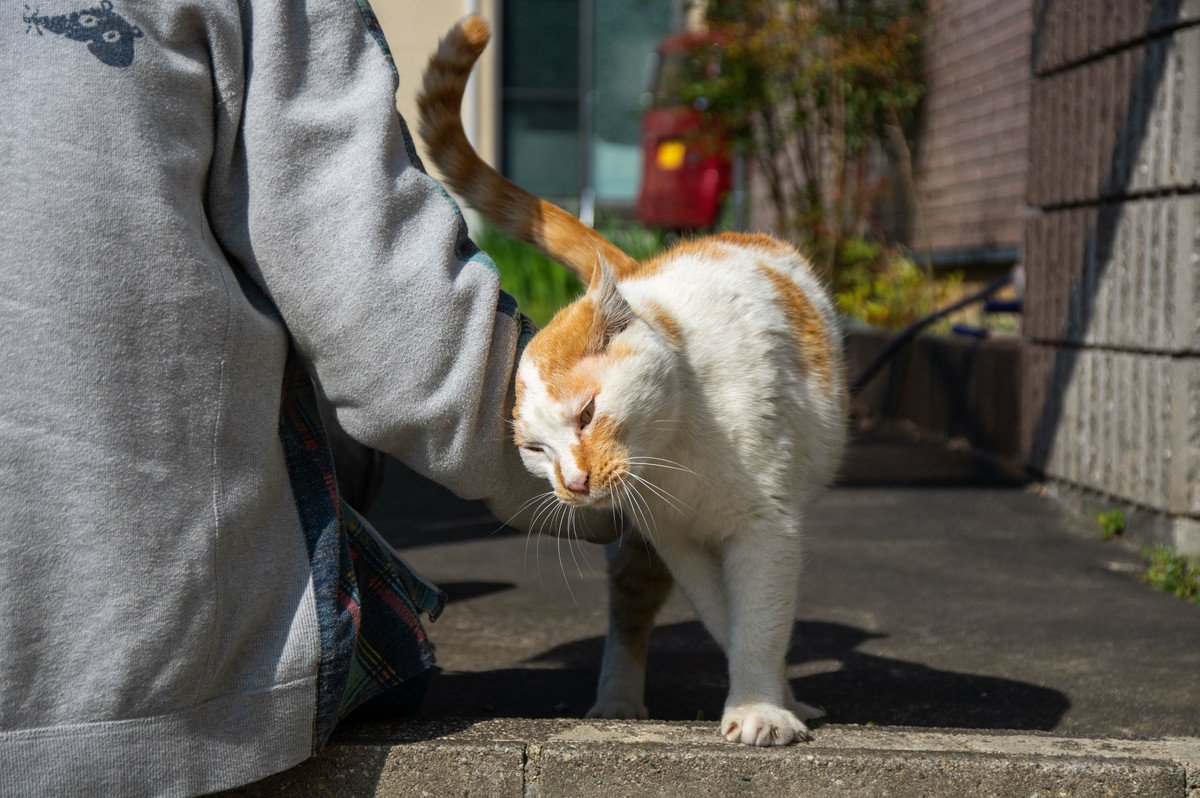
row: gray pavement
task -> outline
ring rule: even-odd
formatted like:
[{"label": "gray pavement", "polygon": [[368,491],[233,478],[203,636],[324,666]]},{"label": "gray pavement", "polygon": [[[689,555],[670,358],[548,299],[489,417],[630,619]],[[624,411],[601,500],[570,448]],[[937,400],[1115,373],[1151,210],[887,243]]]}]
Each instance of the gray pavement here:
[{"label": "gray pavement", "polygon": [[[787,670],[798,699],[827,708],[831,724],[1042,731],[1085,737],[1200,736],[1200,609],[1136,582],[1137,555],[1118,544],[1099,542],[1093,529],[1012,475],[965,454],[895,438],[870,437],[854,445],[841,484],[819,503],[811,524],[801,608]],[[438,651],[439,669],[418,719],[475,718],[578,718],[591,703],[605,628],[604,576],[600,548],[502,531],[480,506],[461,502],[393,467],[371,520],[405,557],[447,591],[451,600],[441,620],[429,628]],[[676,595],[665,608],[651,643],[647,698],[652,719],[718,719],[726,686],[725,663],[685,602]]]},{"label": "gray pavement", "polygon": [[1024,798],[1128,795],[1200,798],[1200,608],[1153,590],[1136,581],[1137,555],[1119,544],[1099,542],[1096,530],[1015,476],[962,452],[877,435],[856,442],[840,485],[821,501],[811,524],[802,606],[787,667],[798,698],[827,707],[830,723],[817,729],[813,742],[776,750],[725,744],[716,729],[725,689],[724,662],[684,602],[673,596],[652,638],[647,699],[653,721],[578,721],[592,699],[605,626],[604,583],[599,549],[501,531],[480,505],[461,502],[400,468],[392,468],[372,520],[411,562],[446,588],[452,601],[431,631],[440,662],[426,703],[415,718],[391,723],[344,723],[325,752],[293,768],[228,796],[491,796],[515,798],[742,795],[758,798],[861,795]]}]

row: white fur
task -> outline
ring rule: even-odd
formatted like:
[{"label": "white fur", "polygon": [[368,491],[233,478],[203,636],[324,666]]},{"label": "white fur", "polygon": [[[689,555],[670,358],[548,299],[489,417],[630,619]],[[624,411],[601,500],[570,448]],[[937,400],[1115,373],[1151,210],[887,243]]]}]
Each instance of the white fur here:
[{"label": "white fur", "polygon": [[[833,306],[803,260],[754,247],[723,242],[715,245],[716,257],[687,247],[652,275],[621,281],[617,290],[637,318],[616,337],[638,352],[602,371],[596,411],[619,419],[633,465],[625,487],[595,501],[616,504],[653,544],[707,628],[728,655],[731,686],[720,728],[726,739],[760,745],[785,744],[808,735],[800,714],[811,717],[814,710],[794,701],[784,675],[784,660],[797,608],[803,525],[810,500],[834,475],[844,443],[840,351]],[[523,434],[544,444],[545,456],[525,455],[528,468],[552,481],[555,457],[567,480],[582,467],[567,453],[578,436],[577,409],[553,402],[529,358],[520,367],[526,390],[519,411]],[[796,338],[770,280],[760,272],[761,263],[791,277],[823,316],[834,366],[832,390],[797,362]],[[628,650],[610,633],[596,705],[589,714],[610,717],[643,716],[644,656]],[[682,330],[683,346],[676,352],[653,323],[652,303],[668,311]]]}]

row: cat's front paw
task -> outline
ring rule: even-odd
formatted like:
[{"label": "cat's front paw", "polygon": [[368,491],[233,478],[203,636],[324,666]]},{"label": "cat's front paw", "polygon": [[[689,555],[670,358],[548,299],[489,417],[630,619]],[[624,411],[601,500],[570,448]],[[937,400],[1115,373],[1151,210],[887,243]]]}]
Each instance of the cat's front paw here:
[{"label": "cat's front paw", "polygon": [[645,705],[624,701],[614,700],[600,700],[587,711],[585,718],[615,719],[648,719],[648,710]]},{"label": "cat's front paw", "polygon": [[781,707],[765,703],[756,703],[726,708],[721,723],[721,733],[726,740],[751,745],[765,746],[786,745],[811,738],[809,729],[794,713]]}]

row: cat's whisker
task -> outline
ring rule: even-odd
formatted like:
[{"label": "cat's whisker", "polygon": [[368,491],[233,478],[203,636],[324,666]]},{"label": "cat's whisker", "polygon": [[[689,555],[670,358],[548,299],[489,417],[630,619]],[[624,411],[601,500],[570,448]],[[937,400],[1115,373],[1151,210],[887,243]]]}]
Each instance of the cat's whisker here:
[{"label": "cat's whisker", "polygon": [[523,561],[523,575],[527,580],[527,565],[529,542],[536,534],[535,524],[537,519],[546,508],[548,504],[552,504],[554,500],[553,491],[549,491],[539,496],[541,500],[533,514],[526,534],[525,547]]},{"label": "cat's whisker", "polygon": [[706,482],[710,481],[706,477],[676,461],[665,458],[645,456],[644,455],[636,458],[630,458],[629,463],[645,466],[656,467],[677,470],[691,474]]},{"label": "cat's whisker", "polygon": [[655,535],[655,541],[659,537],[657,524],[657,520],[654,516],[650,506],[646,499],[637,485],[631,484],[631,488],[635,496],[642,506],[644,511],[644,515],[649,519],[649,523],[653,526]]},{"label": "cat's whisker", "polygon": [[622,484],[626,489],[629,496],[631,505],[642,520],[640,526],[645,534],[650,538],[652,543],[657,547],[658,530],[644,498],[637,490],[636,485],[627,482]]},{"label": "cat's whisker", "polygon": [[589,549],[587,545],[588,541],[582,537],[577,525],[575,531],[575,538],[577,546],[584,565],[586,566],[590,575],[595,576],[597,575],[596,567],[588,553]]},{"label": "cat's whisker", "polygon": [[618,483],[622,491],[623,497],[623,509],[626,502],[628,503],[627,513],[632,517],[633,524],[645,535],[649,535],[650,531],[643,528],[646,526],[638,511],[638,508],[634,504],[627,485],[624,481]]},{"label": "cat's whisker", "polygon": [[541,519],[541,524],[537,526],[537,531],[540,536],[541,530],[545,526],[545,522],[552,516],[556,509],[558,502],[552,490],[548,496],[533,517],[530,522],[531,531],[536,526]]},{"label": "cat's whisker", "polygon": [[705,477],[689,469],[682,468],[656,463],[637,463],[631,462],[631,465],[635,465],[641,468],[655,468],[686,473],[697,478],[707,484],[711,484],[711,481]]},{"label": "cat's whisker", "polygon": [[542,575],[540,567],[540,562],[541,540],[543,536],[543,531],[549,523],[553,523],[553,520],[563,506],[556,498],[552,498],[549,507],[549,511],[543,515],[537,529],[538,539],[537,546],[535,550],[535,561],[537,568],[538,578],[539,584],[542,584]]},{"label": "cat's whisker", "polygon": [[536,502],[553,496],[553,489],[539,494],[535,495],[524,502],[510,515],[508,519],[500,524],[496,529],[489,533],[488,537],[493,536],[506,527],[519,515],[528,507]]},{"label": "cat's whisker", "polygon": [[578,603],[571,588],[569,578],[566,572],[562,556],[561,547],[563,536],[563,528],[564,522],[569,516],[569,512],[574,509],[566,505],[560,505],[560,513],[555,531],[557,555],[563,580],[573,604],[578,607]]},{"label": "cat's whisker", "polygon": [[672,507],[676,512],[682,516],[687,516],[679,505],[682,504],[688,511],[695,511],[692,507],[682,500],[646,479],[633,473],[629,475],[644,485],[662,500]]},{"label": "cat's whisker", "polygon": [[573,535],[575,523],[575,509],[573,506],[569,512],[568,517],[567,532],[568,548],[572,558],[576,566],[580,579],[583,580],[583,576],[579,561],[575,553],[575,547],[573,544]]},{"label": "cat's whisker", "polygon": [[642,455],[633,459],[652,461],[656,461],[671,464],[682,468],[686,468],[683,464],[675,460],[670,459],[657,456]]},{"label": "cat's whisker", "polygon": [[[618,484],[622,491],[624,499],[628,502],[628,513],[632,518],[634,524],[641,533],[647,538],[651,538],[653,534],[653,530],[649,529],[647,524],[641,514],[633,499],[627,483],[621,480]],[[625,502],[622,502],[623,510]]]}]

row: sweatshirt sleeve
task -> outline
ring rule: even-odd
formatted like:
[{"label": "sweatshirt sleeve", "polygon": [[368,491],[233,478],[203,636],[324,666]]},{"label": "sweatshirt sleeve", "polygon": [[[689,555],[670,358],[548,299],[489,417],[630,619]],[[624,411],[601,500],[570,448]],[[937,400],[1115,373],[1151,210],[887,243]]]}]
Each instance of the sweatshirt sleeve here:
[{"label": "sweatshirt sleeve", "polygon": [[243,74],[217,77],[227,90],[225,114],[239,116],[229,127],[228,171],[213,188],[215,226],[225,248],[275,302],[295,344],[317,376],[341,426],[358,441],[391,454],[465,498],[487,498],[500,518],[508,518],[525,499],[547,490],[522,465],[507,430],[515,365],[522,339],[522,319],[512,299],[501,293],[496,268],[469,240],[461,213],[441,186],[424,171],[407,128],[395,108],[396,75],[389,51],[366,0],[250,0],[242,3]]}]

